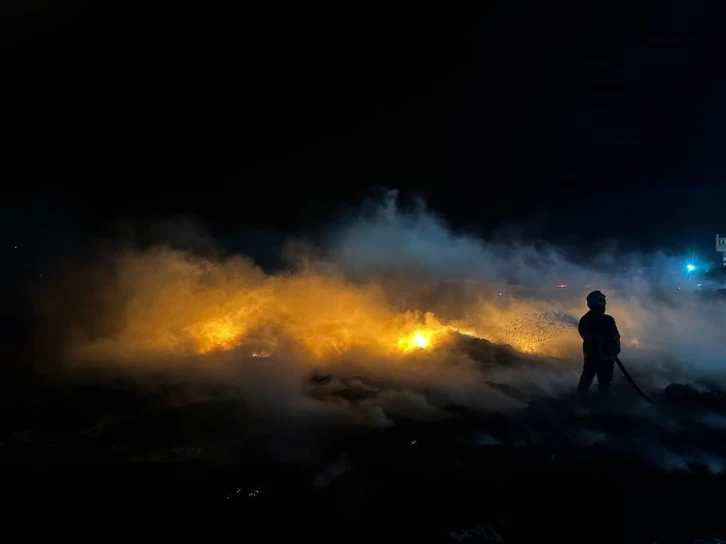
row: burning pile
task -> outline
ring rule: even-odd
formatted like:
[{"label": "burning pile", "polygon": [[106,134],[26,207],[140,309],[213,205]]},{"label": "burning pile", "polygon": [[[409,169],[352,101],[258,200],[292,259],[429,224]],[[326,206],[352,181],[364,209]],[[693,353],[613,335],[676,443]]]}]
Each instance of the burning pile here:
[{"label": "burning pile", "polygon": [[72,359],[87,361],[149,361],[171,356],[196,357],[234,350],[246,356],[267,357],[280,351],[301,353],[315,365],[356,350],[392,361],[416,352],[435,350],[449,342],[452,332],[509,343],[522,351],[534,352],[545,345],[549,337],[540,323],[523,315],[512,301],[509,307],[496,306],[475,296],[467,306],[439,304],[449,314],[444,318],[423,308],[400,307],[395,301],[397,294],[407,289],[405,285],[385,285],[374,282],[353,282],[337,272],[320,266],[291,273],[267,275],[249,261],[238,256],[219,261],[203,259],[184,252],[159,247],[148,252],[127,252],[117,258],[112,276],[116,280],[113,286],[104,286],[105,314],[99,319],[106,325],[73,346]]}]

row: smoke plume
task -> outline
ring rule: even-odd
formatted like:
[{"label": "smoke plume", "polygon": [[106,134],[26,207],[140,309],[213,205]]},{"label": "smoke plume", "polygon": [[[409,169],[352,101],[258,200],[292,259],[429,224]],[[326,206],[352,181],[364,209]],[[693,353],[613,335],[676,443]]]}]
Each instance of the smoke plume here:
[{"label": "smoke plume", "polygon": [[[726,302],[704,299],[678,288],[680,259],[665,254],[637,255],[592,254],[586,261],[574,262],[555,247],[524,238],[513,244],[492,243],[452,231],[422,204],[408,212],[399,210],[394,192],[385,199],[341,220],[324,234],[314,251],[292,244],[290,268],[273,274],[263,271],[248,256],[226,253],[186,223],[179,229],[162,228],[164,240],[143,246],[132,243],[111,245],[43,295],[39,308],[63,362],[61,374],[95,379],[121,377],[143,383],[155,380],[195,384],[194,400],[208,389],[222,387],[268,418],[289,421],[346,421],[365,426],[386,426],[398,419],[437,420],[458,409],[480,414],[523,411],[534,398],[568,396],[573,392],[581,364],[581,344],[576,328],[587,292],[599,288],[609,296],[608,312],[616,318],[622,337],[622,357],[645,388],[660,389],[677,377],[681,382],[725,385],[720,357],[726,345],[722,329],[726,316]],[[193,239],[193,251],[180,240]]]}]

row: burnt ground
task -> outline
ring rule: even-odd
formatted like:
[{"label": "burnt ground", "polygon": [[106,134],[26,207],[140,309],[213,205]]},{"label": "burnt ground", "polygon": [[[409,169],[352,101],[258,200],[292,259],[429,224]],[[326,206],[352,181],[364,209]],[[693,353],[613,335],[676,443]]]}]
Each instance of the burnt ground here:
[{"label": "burnt ground", "polygon": [[[673,543],[717,542],[726,532],[722,501],[726,477],[719,473],[721,460],[726,458],[726,432],[718,419],[726,414],[726,396],[675,384],[656,396],[656,407],[640,402],[621,379],[609,402],[593,398],[585,406],[568,399],[539,398],[520,414],[477,416],[452,406],[450,418],[425,424],[399,419],[387,429],[297,429],[280,438],[251,407],[225,392],[201,402],[173,405],[170,388],[148,391],[123,382],[89,385],[18,386],[4,389],[0,448],[5,512],[20,515],[48,511],[81,520],[112,519],[117,530],[128,529],[151,515],[169,536],[193,520],[255,540],[371,541],[383,538],[441,542],[612,542]],[[160,522],[156,515],[164,510],[177,518],[171,526]],[[339,394],[352,404],[359,401],[342,387]],[[316,377],[311,386],[326,380]]]}]

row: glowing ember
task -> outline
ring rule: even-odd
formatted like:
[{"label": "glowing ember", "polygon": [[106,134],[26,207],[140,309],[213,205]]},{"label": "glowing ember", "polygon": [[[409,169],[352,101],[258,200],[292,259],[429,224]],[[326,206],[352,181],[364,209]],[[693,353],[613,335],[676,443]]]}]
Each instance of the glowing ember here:
[{"label": "glowing ember", "polygon": [[192,327],[193,331],[197,338],[197,351],[200,353],[205,353],[216,350],[229,350],[239,345],[240,341],[241,331],[236,328],[233,323],[223,320],[218,320],[205,323],[197,327]]},{"label": "glowing ember", "polygon": [[429,346],[429,341],[425,336],[420,333],[418,333],[414,335],[413,341],[416,346],[423,349]]},{"label": "glowing ember", "polygon": [[260,352],[255,352],[250,355],[254,358],[268,358],[272,356],[272,352],[264,351]]},{"label": "glowing ember", "polygon": [[[434,317],[432,313],[425,314],[426,328],[424,329],[417,328],[408,334],[400,335],[397,345],[398,350],[407,353],[432,348],[434,343],[434,338],[455,329],[442,325]],[[435,344],[440,345],[441,343],[438,338]]]}]

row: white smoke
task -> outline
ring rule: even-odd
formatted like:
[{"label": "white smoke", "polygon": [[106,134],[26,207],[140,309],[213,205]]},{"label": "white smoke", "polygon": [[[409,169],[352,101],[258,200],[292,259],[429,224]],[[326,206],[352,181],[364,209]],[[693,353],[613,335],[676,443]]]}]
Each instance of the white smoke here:
[{"label": "white smoke", "polygon": [[[587,262],[574,262],[554,246],[526,239],[511,245],[491,243],[463,233],[454,233],[422,204],[406,213],[398,208],[394,192],[378,204],[331,227],[316,251],[297,251],[298,264],[286,272],[267,274],[242,255],[225,255],[185,222],[181,231],[166,225],[159,232],[173,232],[172,245],[163,241],[141,250],[131,244],[103,255],[42,296],[40,308],[64,358],[63,374],[93,379],[121,376],[146,384],[158,379],[195,384],[186,393],[188,401],[200,401],[212,388],[224,388],[283,433],[300,425],[336,426],[390,426],[398,419],[430,421],[464,410],[474,414],[523,411],[535,398],[569,396],[574,390],[581,365],[581,343],[576,329],[587,292],[599,288],[609,296],[608,312],[616,318],[622,337],[623,359],[645,389],[659,390],[672,381],[726,385],[726,376],[721,361],[725,346],[726,301],[699,298],[676,285],[680,258],[662,253],[643,255],[594,254]],[[425,349],[396,353],[392,327],[406,336],[428,326],[433,343]],[[191,236],[195,250],[179,250],[180,239]]]}]

